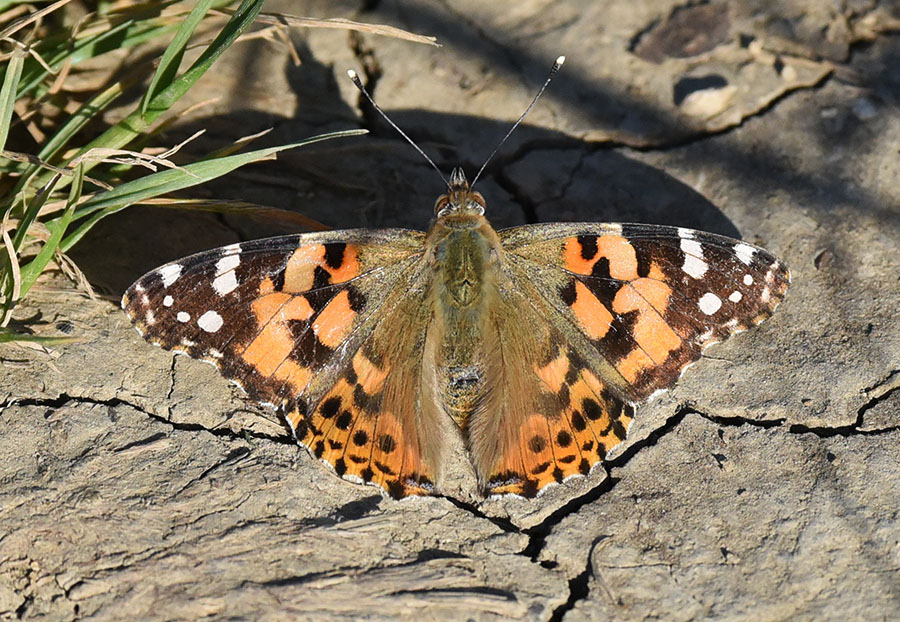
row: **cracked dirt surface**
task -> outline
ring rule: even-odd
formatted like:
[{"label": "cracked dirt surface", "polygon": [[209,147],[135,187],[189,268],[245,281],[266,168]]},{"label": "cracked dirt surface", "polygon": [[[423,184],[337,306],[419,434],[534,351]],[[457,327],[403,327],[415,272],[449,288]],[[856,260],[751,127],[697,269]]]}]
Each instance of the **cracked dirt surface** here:
[{"label": "cracked dirt surface", "polygon": [[[365,75],[378,100],[445,170],[461,163],[471,173],[517,117],[558,53],[569,59],[548,93],[478,184],[496,227],[547,220],[644,221],[701,228],[763,244],[792,267],[793,285],[772,320],[711,350],[672,390],[640,409],[626,441],[592,476],[554,488],[535,501],[432,498],[392,501],[373,489],[344,483],[294,445],[275,416],[246,402],[213,368],[145,345],[113,303],[87,300],[58,279],[49,279],[15,315],[49,335],[64,323],[85,341],[46,353],[3,346],[0,392],[0,617],[15,619],[395,619],[401,615],[453,620],[888,620],[900,618],[900,181],[900,128],[897,13],[877,2],[807,3],[712,2],[684,10],[666,1],[589,3],[547,0],[493,11],[475,2],[380,2],[361,14],[356,3],[312,3],[303,13],[387,23],[438,37],[444,47],[431,49],[393,40],[311,31],[294,36],[304,65],[294,68],[282,48],[258,41],[237,46],[191,96],[197,101],[224,95],[211,114],[184,119],[170,140],[209,127],[195,154],[268,126],[281,142],[333,129],[368,126],[373,136],[299,150],[199,190],[203,193],[294,209],[334,227],[391,226],[425,227],[442,184],[425,163],[364,109],[343,71],[352,66]],[[286,231],[269,223],[135,208],[100,227],[73,255],[99,290],[115,296],[146,269],[196,250]],[[294,4],[273,2],[266,10],[299,12]]]}]

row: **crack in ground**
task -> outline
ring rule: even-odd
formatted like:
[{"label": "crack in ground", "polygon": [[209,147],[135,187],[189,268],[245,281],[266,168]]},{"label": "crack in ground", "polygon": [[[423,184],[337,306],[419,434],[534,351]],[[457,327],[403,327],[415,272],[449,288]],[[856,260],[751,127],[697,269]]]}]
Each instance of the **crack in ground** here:
[{"label": "crack in ground", "polygon": [[489,521],[506,533],[523,533],[523,530],[516,525],[513,521],[502,517],[496,517],[488,515],[483,512],[474,504],[463,501],[450,496],[438,495],[438,497],[446,500],[455,506],[471,514],[477,518]]},{"label": "crack in ground", "polygon": [[589,593],[589,581],[592,575],[592,566],[590,554],[587,558],[586,568],[576,576],[569,579],[568,584],[569,593],[566,602],[554,609],[548,622],[561,622],[566,614],[573,609],[578,602],[588,597]]},{"label": "crack in ground", "polygon": [[[173,421],[146,409],[137,404],[118,397],[106,399],[100,399],[81,396],[74,396],[63,393],[53,398],[8,398],[0,403],[0,412],[11,406],[22,406],[48,409],[47,416],[54,411],[71,404],[82,404],[108,407],[113,408],[127,406],[153,419],[170,426],[177,431],[197,432],[201,431],[209,433],[217,437],[235,440],[251,438],[269,440],[284,445],[296,445],[292,438],[276,437],[268,434],[244,430],[240,432],[235,432],[227,428],[212,428],[199,424]],[[131,447],[150,443],[157,439],[155,434],[121,447],[116,451],[122,451]]]},{"label": "crack in ground", "polygon": [[594,575],[592,560],[593,552],[597,545],[609,537],[608,535],[601,535],[594,540],[589,547],[584,570],[570,579],[568,583],[569,589],[569,594],[566,602],[554,609],[548,622],[561,622],[567,612],[572,610],[579,601],[585,599],[589,594],[589,584],[590,580]]},{"label": "crack in ground", "polygon": [[493,161],[493,165],[486,171],[496,183],[512,197],[513,201],[519,205],[523,212],[526,223],[533,224],[539,222],[537,211],[538,203],[527,193],[522,191],[513,179],[505,173],[506,168],[523,159],[535,151],[564,150],[576,149],[582,152],[578,162],[571,172],[568,179],[561,185],[561,189],[556,198],[564,196],[567,190],[576,179],[576,174],[588,157],[607,147],[599,145],[594,148],[586,148],[581,145],[576,145],[578,140],[566,138],[543,138],[528,141],[519,145],[512,153],[503,156],[497,155]]},{"label": "crack in ground", "polygon": [[[479,519],[487,520],[506,533],[516,533],[528,536],[528,544],[518,553],[548,570],[556,568],[556,562],[540,559],[548,537],[557,525],[589,504],[599,499],[615,488],[622,478],[612,477],[612,470],[623,467],[642,450],[655,445],[679,425],[689,415],[695,414],[717,425],[731,427],[747,425],[764,429],[786,427],[789,434],[813,434],[821,438],[856,435],[871,436],[893,432],[900,429],[900,425],[876,430],[860,430],[865,412],[889,397],[900,388],[900,372],[894,370],[882,381],[866,392],[873,396],[857,410],[856,421],[845,426],[817,427],[786,423],[786,419],[758,420],[740,417],[724,417],[702,412],[690,405],[683,405],[660,426],[622,451],[618,456],[601,464],[607,477],[585,493],[571,499],[555,510],[535,526],[523,529],[509,519],[489,516],[480,510],[477,505],[447,496],[442,496],[456,507]],[[9,398],[0,403],[0,410],[13,405],[40,407],[56,410],[70,404],[86,404],[110,407],[128,406],[177,430],[186,431],[204,431],[220,437],[235,439],[247,436],[227,429],[211,429],[199,424],[173,422],[122,398],[100,399],[71,396],[64,393],[54,398]],[[568,579],[568,594],[565,602],[552,611],[550,622],[558,622],[582,600],[588,597],[592,566],[590,552],[584,570]],[[250,452],[249,448],[241,447],[230,452],[221,460],[207,469],[190,483],[200,481],[220,467],[246,459]],[[119,449],[124,450],[137,445],[150,443],[160,438],[160,434],[155,434]],[[293,439],[274,438],[269,435],[255,433],[251,436],[293,445]]]},{"label": "crack in ground", "polygon": [[[678,426],[689,415],[697,415],[718,425],[731,427],[747,425],[763,429],[779,428],[786,426],[786,419],[758,420],[739,417],[727,417],[712,415],[698,410],[691,406],[686,405],[681,407],[660,426],[648,434],[646,438],[637,441],[613,459],[601,463],[607,477],[587,492],[571,499],[555,510],[535,526],[523,529],[511,521],[488,516],[474,506],[448,498],[455,505],[476,517],[489,520],[508,532],[526,534],[529,539],[528,544],[519,554],[549,570],[556,568],[556,563],[548,560],[540,560],[547,538],[558,524],[587,505],[596,501],[615,488],[622,479],[611,476],[612,469],[624,467],[639,451],[655,445]],[[865,411],[900,388],[900,381],[897,385],[881,392],[859,409],[857,421],[850,425],[827,428],[814,428],[796,424],[787,425],[787,432],[791,434],[804,434],[811,433],[823,438],[854,435],[869,436],[897,431],[899,426],[872,431],[858,429]],[[555,609],[550,618],[550,622],[557,622],[581,600],[589,595],[589,580],[593,573],[589,552],[585,570],[568,579],[569,592],[566,602]]]},{"label": "crack in ground", "polygon": [[803,424],[792,424],[789,428],[789,433],[800,434],[813,434],[821,438],[829,438],[837,436],[847,437],[856,435],[865,436],[876,436],[893,432],[900,429],[900,425],[871,429],[859,429],[864,425],[866,412],[889,398],[900,389],[900,370],[892,370],[885,378],[863,392],[871,396],[868,401],[858,408],[855,421],[845,426],[807,426]]},{"label": "crack in ground", "polygon": [[874,399],[879,399],[884,397],[888,394],[893,392],[895,389],[900,388],[900,369],[895,369],[888,373],[885,378],[870,387],[863,389],[864,394],[872,394]]},{"label": "crack in ground", "polygon": [[171,402],[171,398],[175,390],[176,382],[176,373],[177,357],[172,355],[169,373],[169,379],[170,379],[168,391],[166,397],[167,411],[170,419],[172,415],[172,409],[169,405]]}]

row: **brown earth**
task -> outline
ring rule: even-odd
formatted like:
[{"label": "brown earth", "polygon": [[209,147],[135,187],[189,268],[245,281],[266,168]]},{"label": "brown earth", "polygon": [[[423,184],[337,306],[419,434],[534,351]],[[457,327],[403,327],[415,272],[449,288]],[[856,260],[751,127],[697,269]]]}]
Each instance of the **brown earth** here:
[{"label": "brown earth", "polygon": [[[270,126],[276,143],[337,129],[367,127],[372,135],[317,144],[205,186],[200,193],[293,209],[333,227],[426,226],[441,179],[382,122],[363,109],[344,70],[364,71],[379,103],[446,170],[459,164],[472,174],[527,103],[557,55],[569,58],[547,93],[478,183],[495,226],[554,220],[643,221],[702,228],[762,244],[791,266],[794,284],[772,320],[711,350],[671,391],[639,410],[627,442],[591,477],[554,488],[536,500],[462,501],[439,497],[392,501],[373,489],[343,482],[294,445],[274,415],[248,403],[210,367],[145,345],[113,302],[88,300],[59,278],[45,281],[15,315],[46,335],[69,329],[84,341],[45,352],[3,345],[0,390],[0,619],[288,619],[607,620],[900,620],[900,161],[899,12],[886,1],[715,2],[684,7],[664,1],[482,3],[464,2],[376,2],[364,12],[351,2],[271,2],[267,10],[390,24],[439,38],[440,48],[331,30],[302,30],[292,34],[303,64],[295,67],[283,46],[258,40],[237,44],[190,95],[193,102],[219,96],[218,103],[187,116],[167,136],[173,144],[200,127],[209,129],[185,158]],[[135,208],[105,222],[72,255],[97,288],[114,299],[143,271],[195,250],[285,231],[269,223]]]}]

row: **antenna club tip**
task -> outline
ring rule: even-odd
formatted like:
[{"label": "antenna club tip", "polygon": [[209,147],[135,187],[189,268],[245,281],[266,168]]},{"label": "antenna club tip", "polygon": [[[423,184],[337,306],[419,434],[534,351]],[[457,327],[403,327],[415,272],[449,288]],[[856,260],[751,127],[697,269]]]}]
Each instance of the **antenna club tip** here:
[{"label": "antenna club tip", "polygon": [[559,67],[563,65],[566,59],[565,55],[561,55],[556,59],[556,63]]},{"label": "antenna club tip", "polygon": [[356,80],[358,76],[357,72],[356,72],[352,69],[348,69],[347,72],[348,77],[352,80]]}]

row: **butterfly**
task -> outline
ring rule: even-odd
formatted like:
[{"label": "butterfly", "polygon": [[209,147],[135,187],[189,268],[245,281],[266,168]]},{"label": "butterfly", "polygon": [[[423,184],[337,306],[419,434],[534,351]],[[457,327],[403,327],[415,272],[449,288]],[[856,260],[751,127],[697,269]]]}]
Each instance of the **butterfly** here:
[{"label": "butterfly", "polygon": [[546,223],[495,230],[485,217],[485,201],[457,168],[434,206],[435,217],[427,232],[399,229],[353,229],[290,235],[240,243],[196,254],[155,269],[137,280],[123,296],[122,307],[148,342],[210,362],[254,399],[278,408],[297,441],[346,480],[379,486],[394,498],[439,493],[450,434],[462,434],[483,494],[533,497],[549,485],[586,474],[625,438],[637,404],[673,384],[709,345],[766,320],[782,299],[791,279],[787,267],[766,250],[739,240],[684,228],[648,224]]}]

